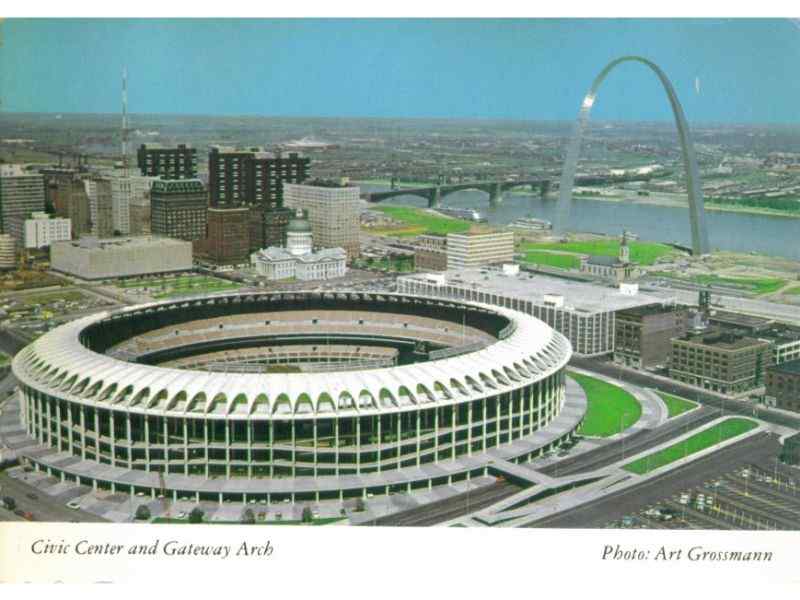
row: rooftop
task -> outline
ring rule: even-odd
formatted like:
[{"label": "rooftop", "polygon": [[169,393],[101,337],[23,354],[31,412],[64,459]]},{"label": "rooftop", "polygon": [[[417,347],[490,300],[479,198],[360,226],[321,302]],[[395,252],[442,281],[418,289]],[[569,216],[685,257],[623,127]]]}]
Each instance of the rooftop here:
[{"label": "rooftop", "polygon": [[154,236],[141,236],[110,238],[101,239],[91,236],[84,236],[76,241],[70,241],[54,242],[53,245],[69,245],[87,250],[102,250],[128,247],[161,246],[165,248],[173,247],[177,245],[183,245],[191,243],[166,237]]},{"label": "rooftop", "polygon": [[800,359],[795,360],[769,366],[769,369],[776,372],[792,374],[796,375],[800,375]]},{"label": "rooftop", "polygon": [[721,323],[731,324],[748,328],[760,328],[769,325],[772,321],[768,319],[739,313],[715,309],[710,312],[709,321]]},{"label": "rooftop", "polygon": [[[618,288],[598,284],[581,282],[522,271],[516,275],[505,275],[501,269],[485,268],[475,268],[459,270],[448,270],[442,273],[445,277],[447,284],[477,289],[510,297],[520,298],[542,306],[546,295],[564,296],[564,309],[582,313],[597,313],[627,309],[650,304],[662,304],[666,302],[675,302],[675,296],[667,298],[639,292],[634,295],[622,294]],[[403,276],[402,279],[427,279],[425,274]]]},{"label": "rooftop", "polygon": [[672,313],[684,309],[682,306],[674,304],[653,304],[649,305],[639,306],[624,310],[620,312],[620,316],[624,315],[629,316],[645,316]]},{"label": "rooftop", "polygon": [[760,340],[733,332],[720,330],[717,329],[700,333],[690,333],[678,339],[705,346],[713,347],[722,350],[737,350],[759,345],[764,344],[764,340]]}]

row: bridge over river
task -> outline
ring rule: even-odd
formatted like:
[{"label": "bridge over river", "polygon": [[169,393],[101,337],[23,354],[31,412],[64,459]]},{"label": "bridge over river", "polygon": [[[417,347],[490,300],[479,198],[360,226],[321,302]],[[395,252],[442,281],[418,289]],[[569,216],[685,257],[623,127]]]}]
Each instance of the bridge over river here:
[{"label": "bridge over river", "polygon": [[364,192],[361,197],[371,203],[377,203],[394,197],[408,195],[418,196],[427,199],[429,209],[441,207],[443,198],[452,193],[467,190],[476,190],[488,193],[491,206],[495,206],[501,202],[503,193],[512,189],[527,187],[534,191],[538,189],[543,198],[550,191],[551,181],[547,179],[527,179],[525,180],[479,181],[451,184],[441,184],[428,187],[406,188],[398,188],[386,191],[376,192]]}]

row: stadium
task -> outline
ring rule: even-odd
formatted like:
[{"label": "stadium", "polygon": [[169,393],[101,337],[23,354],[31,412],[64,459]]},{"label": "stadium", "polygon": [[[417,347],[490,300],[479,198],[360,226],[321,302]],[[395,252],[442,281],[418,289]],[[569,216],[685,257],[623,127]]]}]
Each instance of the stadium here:
[{"label": "stadium", "polygon": [[568,340],[541,321],[510,308],[415,295],[354,292],[274,292],[232,293],[145,304],[89,316],[55,328],[18,353],[11,365],[20,385],[17,452],[28,463],[54,477],[113,492],[217,502],[277,502],[350,498],[427,488],[489,474],[493,461],[524,462],[571,438],[583,413],[565,409],[565,367],[572,353]]}]

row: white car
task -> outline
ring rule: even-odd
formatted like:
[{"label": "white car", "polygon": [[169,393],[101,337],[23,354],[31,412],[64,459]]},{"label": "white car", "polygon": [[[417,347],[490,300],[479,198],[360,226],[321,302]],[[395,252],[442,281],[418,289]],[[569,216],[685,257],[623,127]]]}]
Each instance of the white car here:
[{"label": "white car", "polygon": [[186,518],[187,514],[184,512],[179,512],[176,518],[178,519],[182,519]]},{"label": "white car", "polygon": [[76,509],[76,510],[80,508],[80,502],[76,500],[74,500],[67,503],[67,507],[71,508],[72,509]]}]

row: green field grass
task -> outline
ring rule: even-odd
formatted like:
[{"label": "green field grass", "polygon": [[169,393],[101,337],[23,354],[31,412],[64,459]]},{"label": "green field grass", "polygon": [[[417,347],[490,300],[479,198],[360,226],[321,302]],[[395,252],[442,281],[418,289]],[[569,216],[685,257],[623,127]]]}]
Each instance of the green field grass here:
[{"label": "green field grass", "polygon": [[665,403],[668,409],[668,417],[671,418],[679,415],[692,409],[698,405],[694,402],[663,392],[657,392]]},{"label": "green field grass", "polygon": [[457,233],[466,231],[473,225],[467,221],[440,216],[428,212],[424,209],[408,207],[384,205],[376,207],[376,210],[383,212],[393,219],[402,222],[402,226],[384,229],[371,229],[370,233],[377,235],[415,236],[422,234],[437,234],[444,235],[448,233]]},{"label": "green field grass", "polygon": [[793,295],[800,295],[800,286],[796,287],[793,287],[788,289],[783,292],[784,294]]},{"label": "green field grass", "polygon": [[62,292],[55,292],[31,295],[27,296],[21,296],[17,299],[26,306],[31,306],[35,304],[43,305],[50,304],[60,301],[70,302],[83,300],[84,298],[83,293],[76,291],[64,291]]},{"label": "green field grass", "polygon": [[684,277],[668,272],[651,272],[650,274],[654,276],[681,281],[690,281],[704,285],[722,285],[760,294],[772,293],[778,290],[786,284],[786,280],[778,278],[734,277],[714,275],[713,274],[697,275],[689,277]]},{"label": "green field grass", "polygon": [[530,250],[525,253],[524,261],[528,263],[542,265],[567,270],[580,268],[580,260],[577,255],[569,254],[561,254],[537,250]]},{"label": "green field grass", "polygon": [[7,354],[4,352],[0,351],[0,366],[4,366],[8,365],[11,361],[11,356]]},{"label": "green field grass", "polygon": [[586,394],[588,403],[587,411],[580,429],[579,434],[587,436],[608,437],[630,427],[638,421],[641,416],[642,410],[640,403],[636,398],[622,388],[592,377],[571,372],[569,375],[582,387]]},{"label": "green field grass", "polygon": [[141,280],[131,280],[118,282],[116,286],[126,289],[146,289],[155,299],[163,299],[188,294],[197,294],[209,292],[233,290],[240,288],[242,284],[209,276],[191,275],[172,278],[156,278]]},{"label": "green field grass", "polygon": [[676,461],[726,440],[740,435],[757,427],[758,423],[749,419],[741,418],[729,418],[680,442],[627,464],[622,468],[637,474],[643,474]]},{"label": "green field grass", "polygon": [[[521,250],[525,252],[532,250],[555,250],[580,254],[611,256],[618,256],[620,244],[619,240],[609,239],[591,241],[558,243],[528,242],[521,245]],[[676,252],[673,248],[665,244],[647,242],[633,241],[629,243],[631,260],[644,265],[652,265],[660,257]]]}]

